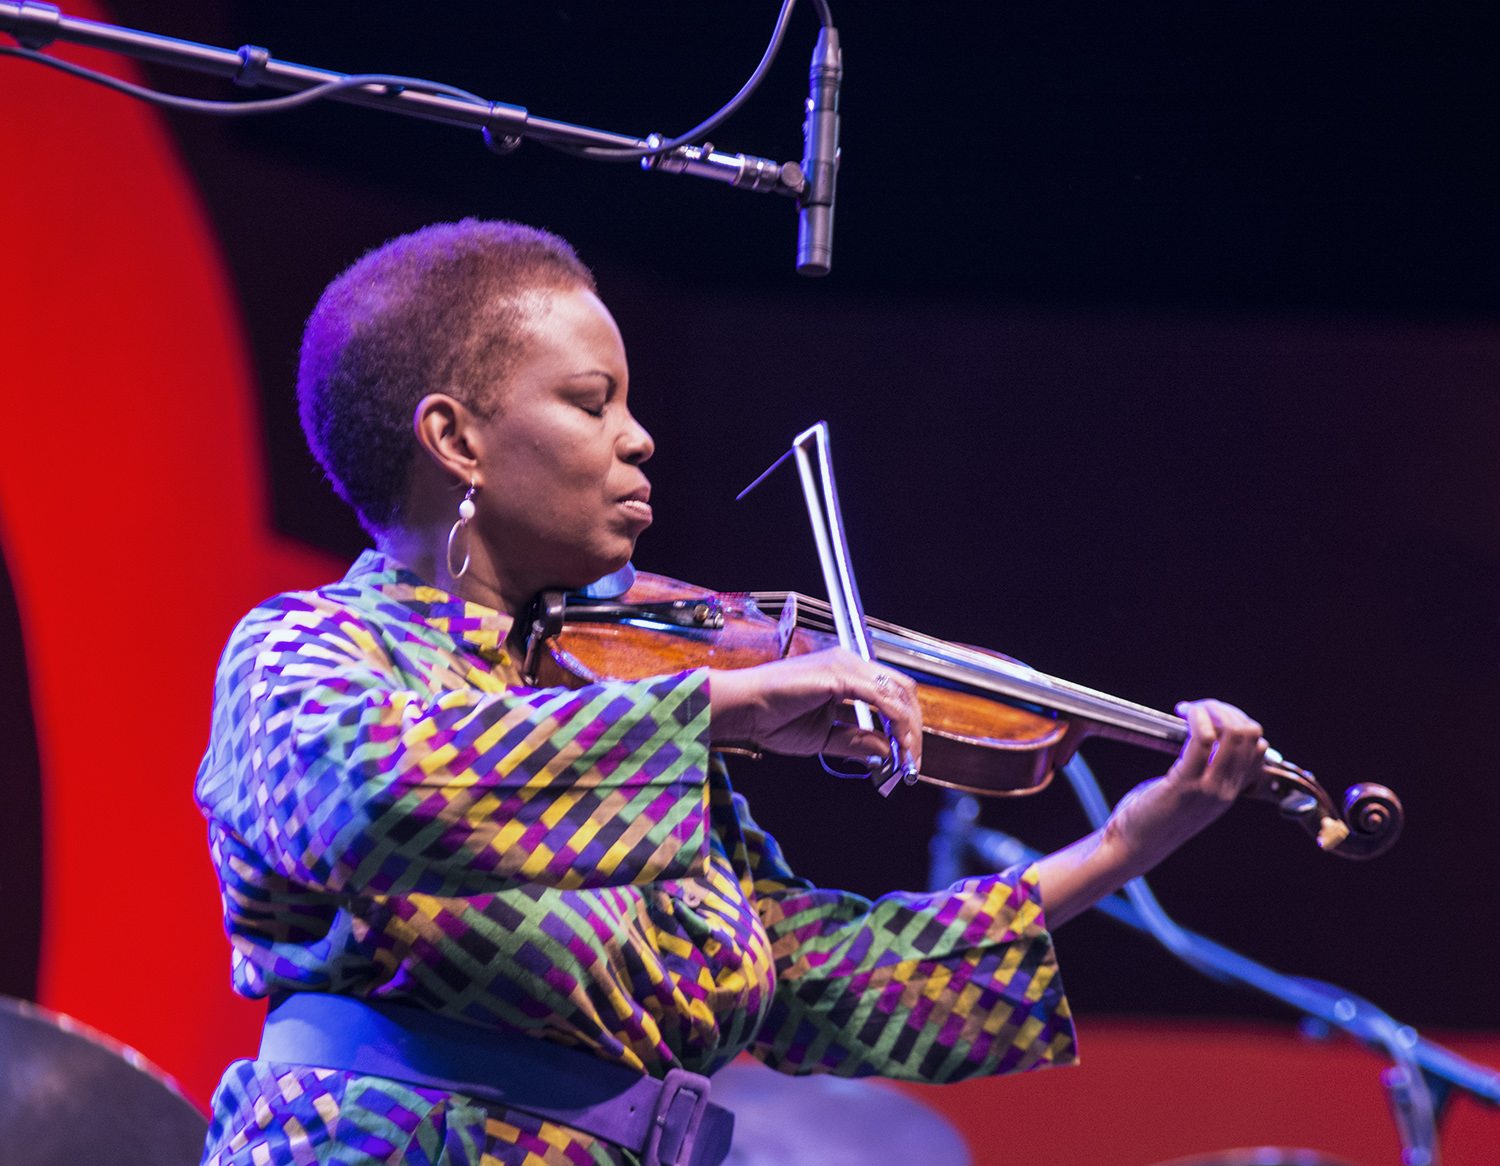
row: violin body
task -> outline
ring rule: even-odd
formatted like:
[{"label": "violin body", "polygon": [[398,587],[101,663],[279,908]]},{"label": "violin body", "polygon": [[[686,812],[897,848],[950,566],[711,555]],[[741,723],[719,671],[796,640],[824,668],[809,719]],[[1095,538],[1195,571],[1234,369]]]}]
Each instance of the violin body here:
[{"label": "violin body", "polygon": [[[1040,674],[1000,653],[937,641],[872,619],[877,657],[913,677],[924,720],[922,781],[984,796],[1026,795],[1042,790],[1088,736],[1104,736],[1175,755],[1187,733],[1182,720]],[[525,648],[525,671],[539,685],[576,687],[603,679],[640,679],[698,668],[744,668],[839,645],[820,602],[794,593],[717,593],[662,576],[640,572],[628,592],[605,602],[543,591],[534,606]],[[1387,788],[1369,783],[1349,789],[1341,810],[1311,774],[1271,753],[1262,779],[1245,796],[1276,803],[1285,816],[1300,821],[1323,849],[1349,857],[1372,857],[1392,845],[1403,821],[1399,799]]]},{"label": "violin body", "polygon": [[[702,589],[665,577],[640,572],[633,587],[615,602],[622,605],[644,605],[675,601],[716,602],[723,626],[673,627],[669,635],[643,621],[565,621],[559,633],[550,637],[535,677],[540,684],[576,686],[602,679],[639,679],[702,667],[743,668],[838,646],[837,636],[798,625],[787,631],[748,594],[707,595]],[[1057,750],[1069,736],[1070,723],[1055,714],[1027,710],[968,692],[926,683],[916,678],[924,725],[922,780],[983,795],[1028,794],[1046,787],[1056,766],[1069,759]]]}]

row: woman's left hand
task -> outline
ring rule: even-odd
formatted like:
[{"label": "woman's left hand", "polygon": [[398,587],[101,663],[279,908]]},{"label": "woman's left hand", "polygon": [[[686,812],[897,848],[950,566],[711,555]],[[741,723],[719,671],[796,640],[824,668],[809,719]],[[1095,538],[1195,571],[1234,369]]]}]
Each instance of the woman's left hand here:
[{"label": "woman's left hand", "polygon": [[1250,784],[1261,776],[1267,744],[1260,725],[1236,707],[1213,699],[1179,703],[1175,709],[1188,723],[1190,735],[1175,763],[1164,777],[1138,786],[1119,803],[1106,826],[1120,844],[1138,853],[1148,869],[1224,813]]},{"label": "woman's left hand", "polygon": [[1221,815],[1262,773],[1266,745],[1260,725],[1236,707],[1212,699],[1178,704],[1177,711],[1188,723],[1190,735],[1175,763],[1164,777],[1140,784],[1118,803],[1104,827],[1078,842],[1039,861],[1042,900],[1049,926],[1056,926],[1147,871]]}]

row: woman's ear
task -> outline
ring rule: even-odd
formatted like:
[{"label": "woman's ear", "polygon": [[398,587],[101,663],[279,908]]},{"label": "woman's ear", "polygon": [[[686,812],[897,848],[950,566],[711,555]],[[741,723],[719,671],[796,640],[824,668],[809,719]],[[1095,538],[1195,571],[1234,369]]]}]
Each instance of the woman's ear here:
[{"label": "woman's ear", "polygon": [[470,441],[476,419],[470,410],[455,398],[443,393],[433,393],[423,397],[417,404],[413,419],[414,434],[418,442],[432,460],[455,478],[472,485],[479,485],[477,452]]}]

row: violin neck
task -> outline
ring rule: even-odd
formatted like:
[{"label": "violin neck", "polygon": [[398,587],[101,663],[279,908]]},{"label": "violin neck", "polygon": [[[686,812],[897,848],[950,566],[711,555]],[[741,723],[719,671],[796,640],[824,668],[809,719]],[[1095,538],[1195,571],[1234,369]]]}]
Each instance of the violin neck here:
[{"label": "violin neck", "polygon": [[[875,619],[868,619],[877,658],[909,674],[934,678],[937,682],[980,690],[1024,707],[1046,710],[1092,723],[1096,735],[1120,739],[1174,754],[1188,737],[1187,723],[1181,718],[1039,672],[1013,660],[974,648],[950,643]],[[750,595],[761,609],[773,617],[783,615],[789,602],[794,604],[796,625],[826,634],[832,630],[832,617],[826,602],[792,592],[763,592]]]},{"label": "violin neck", "polygon": [[[948,643],[886,622],[867,618],[876,657],[925,684],[956,687],[982,693],[1033,712],[1052,712],[1069,725],[1056,739],[1052,764],[1064,762],[1083,737],[1100,736],[1175,754],[1190,734],[1184,719],[1044,674],[1008,658],[981,649]],[[1347,790],[1341,808],[1310,772],[1286,760],[1276,750],[1266,750],[1262,775],[1243,791],[1243,796],[1274,803],[1283,815],[1300,822],[1324,850],[1352,858],[1371,858],[1389,849],[1401,832],[1403,811],[1398,797],[1383,785],[1363,782]],[[832,615],[826,602],[792,592],[763,592],[743,597],[764,614],[779,619],[782,654],[786,654],[796,629],[803,627],[825,641],[834,634]],[[953,784],[953,788],[995,793],[998,786]]]}]

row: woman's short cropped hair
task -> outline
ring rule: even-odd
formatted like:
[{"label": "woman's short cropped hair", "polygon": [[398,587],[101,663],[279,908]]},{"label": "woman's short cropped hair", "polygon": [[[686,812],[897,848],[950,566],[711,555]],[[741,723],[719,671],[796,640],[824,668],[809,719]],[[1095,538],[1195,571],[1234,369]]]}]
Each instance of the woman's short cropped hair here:
[{"label": "woman's short cropped hair", "polygon": [[527,337],[521,293],[537,290],[595,289],[593,276],[568,243],[550,232],[510,222],[469,219],[430,226],[391,240],[360,258],[327,286],[307,322],[301,348],[297,388],[300,419],[310,447],[338,494],[353,507],[365,528],[375,534],[397,526],[415,445],[413,417],[418,401],[431,392],[447,392],[484,417],[493,412],[492,387],[501,382],[524,349]]}]

